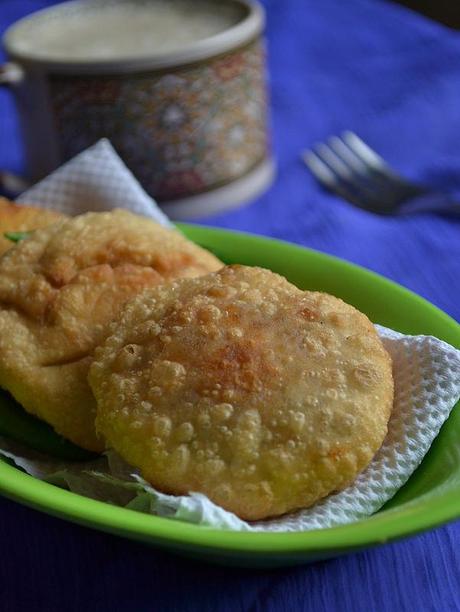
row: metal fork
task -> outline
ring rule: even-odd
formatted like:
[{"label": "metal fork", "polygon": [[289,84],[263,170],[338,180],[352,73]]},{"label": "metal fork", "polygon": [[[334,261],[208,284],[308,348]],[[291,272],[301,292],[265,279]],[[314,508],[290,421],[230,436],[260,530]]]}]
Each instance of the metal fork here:
[{"label": "metal fork", "polygon": [[327,143],[320,143],[311,149],[302,153],[303,160],[317,180],[325,187],[358,207],[381,215],[403,215],[413,213],[430,212],[460,216],[460,205],[450,194],[437,191],[426,186],[408,181],[399,175],[374,151],[353,132],[345,131],[339,137],[335,136],[328,139]]}]

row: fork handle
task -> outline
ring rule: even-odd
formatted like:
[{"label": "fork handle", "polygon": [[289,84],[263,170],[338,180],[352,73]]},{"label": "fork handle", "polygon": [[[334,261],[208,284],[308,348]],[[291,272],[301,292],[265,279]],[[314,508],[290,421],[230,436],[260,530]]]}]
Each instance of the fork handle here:
[{"label": "fork handle", "polygon": [[456,217],[460,217],[460,202],[454,200],[452,196],[448,194],[440,192],[429,192],[413,198],[402,205],[399,210],[400,214],[408,214],[429,212],[437,214],[447,215]]}]

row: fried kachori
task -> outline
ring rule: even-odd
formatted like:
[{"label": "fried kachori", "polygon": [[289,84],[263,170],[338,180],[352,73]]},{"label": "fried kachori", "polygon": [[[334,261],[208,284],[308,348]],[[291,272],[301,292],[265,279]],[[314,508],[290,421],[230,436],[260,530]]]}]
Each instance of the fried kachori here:
[{"label": "fried kachori", "polygon": [[245,519],[252,520],[276,516],[310,505],[332,492],[346,487],[366,467],[384,440],[392,407],[393,387],[391,361],[369,319],[350,305],[328,294],[299,290],[282,277],[267,270],[240,266],[229,266],[201,278],[178,280],[171,284],[154,287],[128,303],[110,335],[96,352],[88,377],[98,404],[96,425],[108,444],[158,489],[171,494],[204,493],[215,503]]},{"label": "fried kachori", "polygon": [[4,253],[0,260],[0,385],[11,393],[26,410],[50,423],[56,431],[80,446],[93,451],[101,451],[105,445],[96,434],[94,426],[96,404],[86,379],[95,346],[107,336],[111,321],[116,318],[123,304],[144,289],[180,277],[191,277],[218,269],[222,264],[213,255],[190,242],[177,231],[164,228],[149,219],[121,210],[104,213],[90,213],[60,221],[44,229],[39,229]]}]

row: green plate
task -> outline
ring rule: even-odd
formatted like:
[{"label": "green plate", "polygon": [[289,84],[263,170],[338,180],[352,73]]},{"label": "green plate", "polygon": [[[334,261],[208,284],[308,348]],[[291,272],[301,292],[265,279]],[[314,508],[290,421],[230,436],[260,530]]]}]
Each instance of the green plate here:
[{"label": "green plate", "polygon": [[[382,510],[371,518],[346,526],[295,534],[227,532],[214,530],[147,515],[91,500],[34,479],[5,462],[0,462],[0,491],[10,498],[53,515],[84,525],[137,540],[186,555],[233,565],[256,566],[278,566],[301,563],[331,557],[415,534],[460,517],[460,412],[457,408],[453,412],[421,465],[408,482]],[[431,334],[460,348],[460,325],[426,301],[405,289],[375,274],[330,256],[282,242],[244,234],[183,224],[180,228],[193,240],[214,252],[224,261],[263,266],[284,275],[301,288],[325,291],[340,297],[363,311],[375,322],[408,334]],[[64,442],[43,424],[26,415],[5,397],[0,402],[0,430],[58,456],[82,459],[81,451]]]}]

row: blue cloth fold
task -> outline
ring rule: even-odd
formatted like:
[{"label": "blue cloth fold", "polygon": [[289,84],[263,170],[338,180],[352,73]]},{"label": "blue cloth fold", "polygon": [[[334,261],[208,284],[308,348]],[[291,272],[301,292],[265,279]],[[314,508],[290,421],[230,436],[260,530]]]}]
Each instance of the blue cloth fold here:
[{"label": "blue cloth fold", "polygon": [[[405,176],[454,192],[460,200],[460,34],[399,6],[382,0],[266,0],[274,150],[278,161],[278,177],[269,191],[248,207],[203,220],[207,224],[271,235],[325,251],[367,266],[413,289],[460,321],[460,222],[430,215],[401,218],[381,218],[355,208],[321,189],[300,161],[301,150],[345,129],[354,130]],[[4,611],[37,610],[213,610],[311,610],[346,611],[375,610],[460,610],[460,581],[459,522],[408,541],[310,567],[272,572],[218,569],[182,561],[132,543],[63,523],[0,499],[0,539],[4,553],[0,559],[0,606]],[[12,103],[7,92],[0,92],[0,167],[18,171],[22,168],[21,147]],[[0,30],[28,12],[53,4],[45,0],[1,0],[0,5]]]}]

